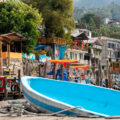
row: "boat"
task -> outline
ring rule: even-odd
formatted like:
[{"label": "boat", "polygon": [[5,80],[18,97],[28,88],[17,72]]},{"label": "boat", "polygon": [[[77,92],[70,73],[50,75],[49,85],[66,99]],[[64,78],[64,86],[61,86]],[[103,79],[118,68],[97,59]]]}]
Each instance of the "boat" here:
[{"label": "boat", "polygon": [[[62,81],[45,78],[39,77],[33,77],[25,76],[21,78],[22,90],[25,97],[31,104],[39,110],[45,112],[49,113],[53,113],[61,111],[63,111],[62,113],[61,114],[71,115],[75,115],[79,116],[80,115],[85,116],[89,116],[91,115],[103,117],[118,116],[120,115],[120,91],[110,89],[96,86],[92,85],[76,83],[72,82]],[[66,111],[63,110],[68,110]]]}]

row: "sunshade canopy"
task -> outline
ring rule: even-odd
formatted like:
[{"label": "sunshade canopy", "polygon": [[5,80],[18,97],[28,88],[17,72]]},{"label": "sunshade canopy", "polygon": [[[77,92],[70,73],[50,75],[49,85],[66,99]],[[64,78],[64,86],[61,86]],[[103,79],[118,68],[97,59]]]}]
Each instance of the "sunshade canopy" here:
[{"label": "sunshade canopy", "polygon": [[83,66],[71,66],[77,70],[80,69],[82,69],[86,71],[90,66],[86,65],[81,65]]},{"label": "sunshade canopy", "polygon": [[78,61],[74,60],[48,60],[49,62],[56,63],[63,64],[63,65],[66,69],[66,64],[71,63],[78,63]]}]

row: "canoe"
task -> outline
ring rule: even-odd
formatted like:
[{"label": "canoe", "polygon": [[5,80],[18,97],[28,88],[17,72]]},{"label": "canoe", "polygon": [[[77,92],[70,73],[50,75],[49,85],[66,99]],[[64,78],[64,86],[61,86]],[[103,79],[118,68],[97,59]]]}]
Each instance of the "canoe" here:
[{"label": "canoe", "polygon": [[85,116],[94,115],[106,117],[113,116],[119,116],[120,114],[120,93],[119,91],[105,88],[92,85],[88,85],[75,83],[71,82],[61,81],[45,78],[37,77],[33,77],[25,76],[21,78],[22,90],[25,97],[31,104],[39,110],[44,112],[51,113],[57,112],[66,109],[73,108],[75,108],[67,111],[65,111],[61,114],[72,115],[81,115]]}]

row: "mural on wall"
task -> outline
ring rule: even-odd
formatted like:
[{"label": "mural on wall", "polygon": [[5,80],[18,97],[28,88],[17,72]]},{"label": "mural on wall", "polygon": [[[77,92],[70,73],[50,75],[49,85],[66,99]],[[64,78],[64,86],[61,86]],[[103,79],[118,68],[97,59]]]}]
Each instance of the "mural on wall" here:
[{"label": "mural on wall", "polygon": [[60,48],[58,44],[54,44],[54,54],[55,60],[59,60],[59,58]]},{"label": "mural on wall", "polygon": [[51,57],[49,56],[39,56],[39,62],[46,62],[47,60],[51,60]]},{"label": "mural on wall", "polygon": [[66,45],[61,45],[55,44],[54,47],[54,52],[55,60],[62,60],[63,59],[66,47]]},{"label": "mural on wall", "polygon": [[31,52],[28,56],[25,52],[24,54],[23,52],[22,57],[25,58],[32,60],[36,60],[36,55],[32,53]]}]

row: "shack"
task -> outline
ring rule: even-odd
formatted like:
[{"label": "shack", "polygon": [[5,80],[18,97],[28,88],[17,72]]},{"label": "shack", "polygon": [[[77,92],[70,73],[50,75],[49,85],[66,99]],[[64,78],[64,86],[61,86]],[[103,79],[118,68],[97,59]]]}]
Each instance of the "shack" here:
[{"label": "shack", "polygon": [[4,34],[0,35],[0,75],[16,75],[18,70],[21,70],[21,74],[23,70],[21,69],[23,69],[22,58],[22,47],[23,41],[27,40],[26,38],[21,35],[22,34],[16,33],[15,32],[13,33]]}]

